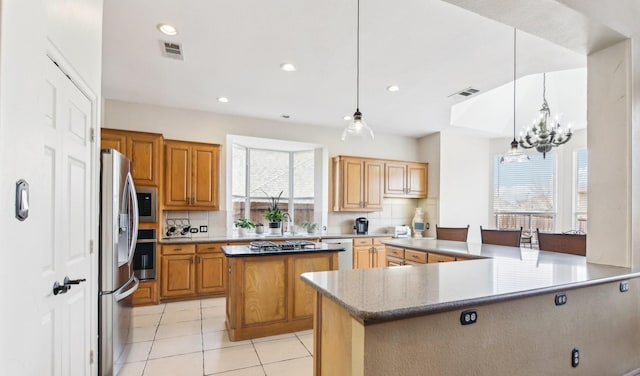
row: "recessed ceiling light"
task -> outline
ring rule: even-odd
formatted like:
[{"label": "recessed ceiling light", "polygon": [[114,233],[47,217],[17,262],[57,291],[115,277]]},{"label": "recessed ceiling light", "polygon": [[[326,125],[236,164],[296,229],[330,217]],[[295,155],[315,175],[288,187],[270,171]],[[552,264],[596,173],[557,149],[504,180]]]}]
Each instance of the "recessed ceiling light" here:
[{"label": "recessed ceiling light", "polygon": [[290,115],[286,114],[282,114],[281,117],[285,119],[289,119],[290,117]]},{"label": "recessed ceiling light", "polygon": [[348,121],[352,119],[352,117],[353,116],[347,115],[342,118],[347,121]]},{"label": "recessed ceiling light", "polygon": [[218,97],[217,100],[218,102],[223,103],[228,103],[229,101],[230,100],[226,97]]},{"label": "recessed ceiling light", "polygon": [[173,26],[169,24],[160,23],[162,24],[158,24],[157,27],[159,31],[166,35],[173,36],[177,35],[177,29]]},{"label": "recessed ceiling light", "polygon": [[390,92],[396,92],[400,90],[399,86],[395,85],[391,85],[387,87],[387,90]]},{"label": "recessed ceiling light", "polygon": [[287,72],[291,72],[296,71],[296,67],[293,64],[289,63],[283,63],[280,65],[280,69]]}]

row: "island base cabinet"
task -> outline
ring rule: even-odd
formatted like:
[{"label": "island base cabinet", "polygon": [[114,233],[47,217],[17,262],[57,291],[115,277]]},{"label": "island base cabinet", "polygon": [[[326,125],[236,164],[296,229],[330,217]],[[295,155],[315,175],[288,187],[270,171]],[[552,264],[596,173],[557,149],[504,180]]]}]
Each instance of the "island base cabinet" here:
[{"label": "island base cabinet", "polygon": [[[464,375],[472,373],[476,375],[611,375],[637,374],[640,369],[640,327],[637,322],[640,315],[640,278],[629,279],[629,292],[620,293],[620,281],[582,287],[564,291],[568,299],[565,305],[555,306],[555,293],[550,293],[470,307],[461,307],[457,310],[377,323],[369,325],[355,318],[340,305],[318,292],[316,300],[316,315],[314,321],[314,375],[386,376],[391,375]],[[461,312],[468,309],[476,309],[478,322],[470,325],[460,325]],[[579,366],[573,369],[571,362],[573,348],[579,349]]]},{"label": "island base cabinet", "polygon": [[311,329],[313,325],[315,291],[300,279],[300,274],[308,272],[336,270],[338,266],[337,252],[325,252],[321,253],[243,257],[231,257],[227,259],[229,272],[226,305],[226,325],[231,341],[237,341]]}]

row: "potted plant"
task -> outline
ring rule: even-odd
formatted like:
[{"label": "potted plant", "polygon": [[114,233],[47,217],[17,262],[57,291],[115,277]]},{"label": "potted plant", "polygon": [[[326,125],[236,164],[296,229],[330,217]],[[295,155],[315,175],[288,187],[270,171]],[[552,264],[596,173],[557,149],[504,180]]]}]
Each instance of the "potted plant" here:
[{"label": "potted plant", "polygon": [[238,235],[240,236],[244,236],[247,230],[255,228],[255,224],[248,219],[246,218],[242,218],[235,221],[235,225],[238,229]]},{"label": "potted plant", "polygon": [[306,233],[312,234],[314,233],[318,226],[318,224],[313,222],[303,222],[301,225],[301,227],[305,229],[308,232]]},{"label": "potted plant", "polygon": [[281,234],[281,230],[282,222],[288,215],[287,213],[283,213],[279,207],[279,202],[283,192],[282,190],[277,197],[271,196],[269,197],[271,201],[270,207],[266,211],[264,216],[269,222],[269,228],[270,234]]}]

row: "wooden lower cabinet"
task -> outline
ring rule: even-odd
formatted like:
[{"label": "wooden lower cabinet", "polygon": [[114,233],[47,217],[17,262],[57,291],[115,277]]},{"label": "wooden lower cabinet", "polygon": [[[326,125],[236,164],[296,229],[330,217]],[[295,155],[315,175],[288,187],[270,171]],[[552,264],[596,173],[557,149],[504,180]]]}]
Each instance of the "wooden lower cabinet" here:
[{"label": "wooden lower cabinet", "polygon": [[161,298],[177,298],[224,295],[226,291],[227,279],[227,260],[220,247],[228,243],[203,243],[201,244],[186,244],[164,245],[162,249],[161,264]]},{"label": "wooden lower cabinet", "polygon": [[231,341],[236,341],[310,329],[313,327],[313,319],[315,292],[300,279],[300,274],[307,272],[334,270],[338,269],[338,259],[337,252],[321,252],[323,253],[240,257],[228,257],[229,273],[226,306],[226,324]]},{"label": "wooden lower cabinet", "polygon": [[428,252],[409,249],[405,249],[391,246],[386,246],[386,266],[417,265],[432,263],[459,261],[467,260],[469,258],[457,257],[446,255]]},{"label": "wooden lower cabinet", "polygon": [[382,241],[392,239],[389,237],[377,237],[373,238],[353,238],[353,269],[382,267],[387,266],[387,263],[385,250],[385,246]]},{"label": "wooden lower cabinet", "polygon": [[161,270],[161,297],[165,298],[180,297],[187,297],[196,294],[196,286],[194,254],[185,254],[183,255],[162,255]]},{"label": "wooden lower cabinet", "polygon": [[157,280],[147,280],[145,281],[141,281],[137,289],[132,296],[132,303],[134,306],[151,305],[159,303],[159,297],[157,285]]}]

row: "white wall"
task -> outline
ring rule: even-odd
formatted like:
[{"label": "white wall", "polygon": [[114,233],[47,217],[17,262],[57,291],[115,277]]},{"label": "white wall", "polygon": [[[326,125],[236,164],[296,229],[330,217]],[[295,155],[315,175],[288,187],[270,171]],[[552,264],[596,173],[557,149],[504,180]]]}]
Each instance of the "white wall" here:
[{"label": "white wall", "polygon": [[589,262],[630,267],[631,261],[631,155],[631,89],[631,42],[627,40],[590,55],[588,59],[588,70],[589,170],[589,210],[587,255]]},{"label": "white wall", "polygon": [[441,138],[440,133],[436,133],[422,137],[418,141],[419,160],[428,163],[428,198],[420,201],[420,207],[422,207],[426,223],[431,227],[422,235],[429,237],[436,237],[435,226],[438,222],[439,216],[440,175],[440,162],[441,146],[440,142]]},{"label": "white wall", "polygon": [[481,242],[479,227],[481,225],[489,228],[487,220],[489,213],[489,194],[491,185],[490,154],[490,140],[483,138],[463,136],[453,132],[442,132],[440,137],[441,141],[440,171],[439,216],[438,225],[445,227],[462,227],[470,224],[470,229],[468,237],[468,242]]}]

